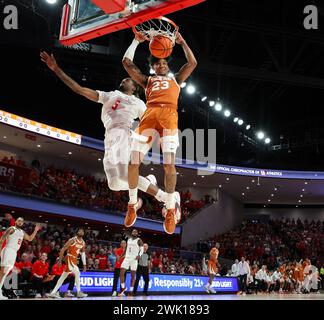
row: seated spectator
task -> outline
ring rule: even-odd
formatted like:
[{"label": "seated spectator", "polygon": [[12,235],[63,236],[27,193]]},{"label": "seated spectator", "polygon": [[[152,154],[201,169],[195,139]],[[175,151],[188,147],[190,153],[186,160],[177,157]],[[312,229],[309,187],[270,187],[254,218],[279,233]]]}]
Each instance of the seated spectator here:
[{"label": "seated spectator", "polygon": [[28,255],[25,253],[23,253],[21,257],[20,262],[16,262],[15,265],[17,274],[18,272],[19,282],[22,282],[30,280],[32,268],[33,267],[32,263],[28,260]]},{"label": "seated spectator", "polygon": [[36,291],[37,292],[36,297],[37,298],[45,297],[45,293],[48,286],[46,282],[44,282],[45,279],[48,275],[49,269],[49,265],[47,261],[47,255],[46,253],[42,253],[40,259],[35,262],[32,267],[32,277],[31,279],[33,283],[33,285]]}]

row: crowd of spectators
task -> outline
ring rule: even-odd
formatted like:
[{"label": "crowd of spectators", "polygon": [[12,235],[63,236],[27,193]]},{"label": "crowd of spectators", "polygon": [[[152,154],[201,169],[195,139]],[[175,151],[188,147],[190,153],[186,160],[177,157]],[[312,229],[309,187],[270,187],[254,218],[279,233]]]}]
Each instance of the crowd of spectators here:
[{"label": "crowd of spectators", "polygon": [[[243,284],[241,280],[241,293],[307,293],[324,287],[323,240],[323,224],[319,222],[314,222],[286,220],[287,221],[270,221],[266,223],[262,223],[255,221],[244,221],[240,227],[224,234],[217,236],[205,243],[211,248],[216,242],[220,243],[220,258],[226,258],[233,262],[236,257],[246,257],[248,268]],[[31,281],[36,289],[38,296],[44,295],[53,288],[63,270],[64,266],[57,266],[57,260],[61,248],[69,238],[74,236],[75,229],[69,226],[54,226],[44,225],[32,243],[24,242],[19,250],[14,272],[19,274],[20,281]],[[207,275],[208,252],[197,259],[186,259],[180,255],[180,248],[157,248],[150,244],[151,250],[150,272],[156,273],[177,274]],[[120,234],[118,240],[108,233],[91,230],[87,230],[84,238],[86,242],[87,269],[91,271],[113,271],[116,261],[115,249],[119,246]],[[240,278],[239,263],[237,259],[231,268],[225,265],[219,265],[218,276],[234,276]],[[0,230],[12,224],[13,218],[7,213],[6,218],[0,222]],[[33,223],[26,223],[24,229],[28,234],[32,233]],[[71,289],[75,283],[73,275],[65,281]],[[66,296],[71,295],[71,291],[67,291]],[[303,238],[305,245],[301,245]]]},{"label": "crowd of spectators", "polygon": [[306,220],[302,222],[300,219],[283,219],[281,220],[270,220],[266,222],[262,222],[255,220],[249,220],[243,221],[241,225],[230,231],[212,238],[199,244],[199,249],[203,246],[210,248],[217,242],[221,244],[220,253],[221,257],[233,260],[238,257],[246,256],[251,262],[257,261],[259,265],[265,264],[272,270],[287,261],[298,261],[302,258],[308,257],[315,265],[320,265],[324,260],[324,222],[319,221],[315,222]]},{"label": "crowd of spectators", "polygon": [[[115,192],[110,190],[105,179],[96,179],[94,176],[77,173],[74,169],[66,168],[58,168],[54,166],[42,167],[38,160],[34,160],[29,168],[24,161],[16,159],[12,157],[5,157],[0,161],[10,164],[30,169],[30,174],[26,175],[22,175],[19,179],[10,179],[4,183],[0,183],[3,190],[19,192],[31,196],[36,196],[41,198],[53,200],[74,206],[103,210],[108,210],[115,213],[123,213],[127,211],[128,195],[126,191]],[[207,204],[213,201],[211,197],[207,195],[203,198],[198,200],[194,200],[190,191],[180,193],[182,204],[182,222]],[[145,218],[157,220],[162,218],[161,212],[163,204],[159,203],[156,199],[140,192],[139,195],[143,200],[144,206],[138,211],[138,215]],[[22,179],[27,181],[21,181]]]}]

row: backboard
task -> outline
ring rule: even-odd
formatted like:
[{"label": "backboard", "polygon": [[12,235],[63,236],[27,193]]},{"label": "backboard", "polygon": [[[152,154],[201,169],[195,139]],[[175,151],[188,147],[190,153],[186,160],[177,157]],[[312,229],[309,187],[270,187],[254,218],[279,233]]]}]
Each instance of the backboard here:
[{"label": "backboard", "polygon": [[[156,17],[172,13],[200,3],[207,0],[125,0],[68,0],[68,3],[64,6],[61,23],[60,40],[63,45],[71,45],[86,41],[100,36],[135,26],[140,23],[147,21]],[[110,14],[105,12],[116,12]],[[111,2],[111,6],[106,4]]]}]

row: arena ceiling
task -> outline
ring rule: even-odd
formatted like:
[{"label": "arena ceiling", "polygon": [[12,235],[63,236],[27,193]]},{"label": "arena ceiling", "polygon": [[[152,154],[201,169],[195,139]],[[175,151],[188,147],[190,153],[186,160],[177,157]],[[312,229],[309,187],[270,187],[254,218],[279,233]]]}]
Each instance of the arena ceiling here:
[{"label": "arena ceiling", "polygon": [[[319,30],[306,31],[303,27],[304,5],[314,4],[320,9],[319,21],[324,20],[321,1],[257,0],[207,0],[204,4],[169,16],[179,24],[184,36],[197,55],[199,66],[190,81],[197,87],[197,94],[189,97],[184,91],[180,102],[180,128],[216,128],[219,162],[235,165],[278,168],[282,169],[323,170],[324,123],[324,112],[322,107],[324,83],[324,29],[320,26]],[[58,1],[58,5],[50,6],[43,1],[33,0],[34,7],[26,0],[12,0],[19,8],[20,28],[16,32],[1,30],[0,45],[2,58],[0,64],[5,76],[0,95],[1,108],[8,111],[102,140],[104,132],[100,120],[100,106],[88,102],[72,93],[51,74],[41,63],[38,56],[39,50],[44,49],[54,52],[63,68],[78,81],[89,87],[108,90],[116,87],[125,73],[120,64],[121,58],[131,40],[132,32],[127,30],[93,40],[78,50],[64,48],[57,43],[61,8],[65,1]],[[207,102],[201,103],[201,96],[207,96],[214,100],[219,98],[223,106],[252,126],[253,130],[262,130],[272,139],[270,147],[254,143],[254,131],[247,132],[209,107]],[[176,48],[171,64],[172,70],[177,70],[183,61],[182,51]],[[136,57],[138,64],[146,71],[147,48],[141,48]]]}]

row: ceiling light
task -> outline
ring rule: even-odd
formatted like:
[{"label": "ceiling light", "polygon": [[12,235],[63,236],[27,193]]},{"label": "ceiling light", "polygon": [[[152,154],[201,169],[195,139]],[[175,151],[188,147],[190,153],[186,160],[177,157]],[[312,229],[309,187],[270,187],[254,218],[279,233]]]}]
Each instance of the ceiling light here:
[{"label": "ceiling light", "polygon": [[193,185],[196,185],[196,182],[193,182]]},{"label": "ceiling light", "polygon": [[257,138],[260,140],[264,139],[265,134],[261,131],[257,133]]},{"label": "ceiling light", "polygon": [[271,140],[270,138],[266,138],[265,141],[266,144],[268,144],[272,141]]},{"label": "ceiling light", "polygon": [[37,144],[37,148],[41,148],[41,145],[39,144]]},{"label": "ceiling light", "polygon": [[215,106],[215,110],[217,111],[221,111],[222,109],[222,104],[219,102],[217,102]]},{"label": "ceiling light", "polygon": [[238,122],[239,118],[237,117],[235,117],[233,121],[234,121],[234,123]]},{"label": "ceiling light", "polygon": [[215,101],[209,101],[209,106],[212,107],[215,105]]},{"label": "ceiling light", "polygon": [[227,117],[230,117],[231,113],[229,110],[225,110],[224,114],[226,118]]},{"label": "ceiling light", "polygon": [[3,136],[4,139],[7,139],[7,136]]},{"label": "ceiling light", "polygon": [[247,125],[246,128],[246,130],[249,130],[251,127],[251,125]]},{"label": "ceiling light", "polygon": [[207,100],[207,96],[206,96],[202,98],[201,101],[203,102]]},{"label": "ceiling light", "polygon": [[183,82],[180,86],[181,88],[185,88],[187,84],[185,83],[187,82]]},{"label": "ceiling light", "polygon": [[68,152],[69,155],[72,155],[72,152]]},{"label": "ceiling light", "polygon": [[192,85],[189,85],[186,90],[188,94],[194,94],[196,92],[196,88]]},{"label": "ceiling light", "polygon": [[169,78],[173,78],[174,76],[175,75],[171,72],[169,72],[168,75]]}]

